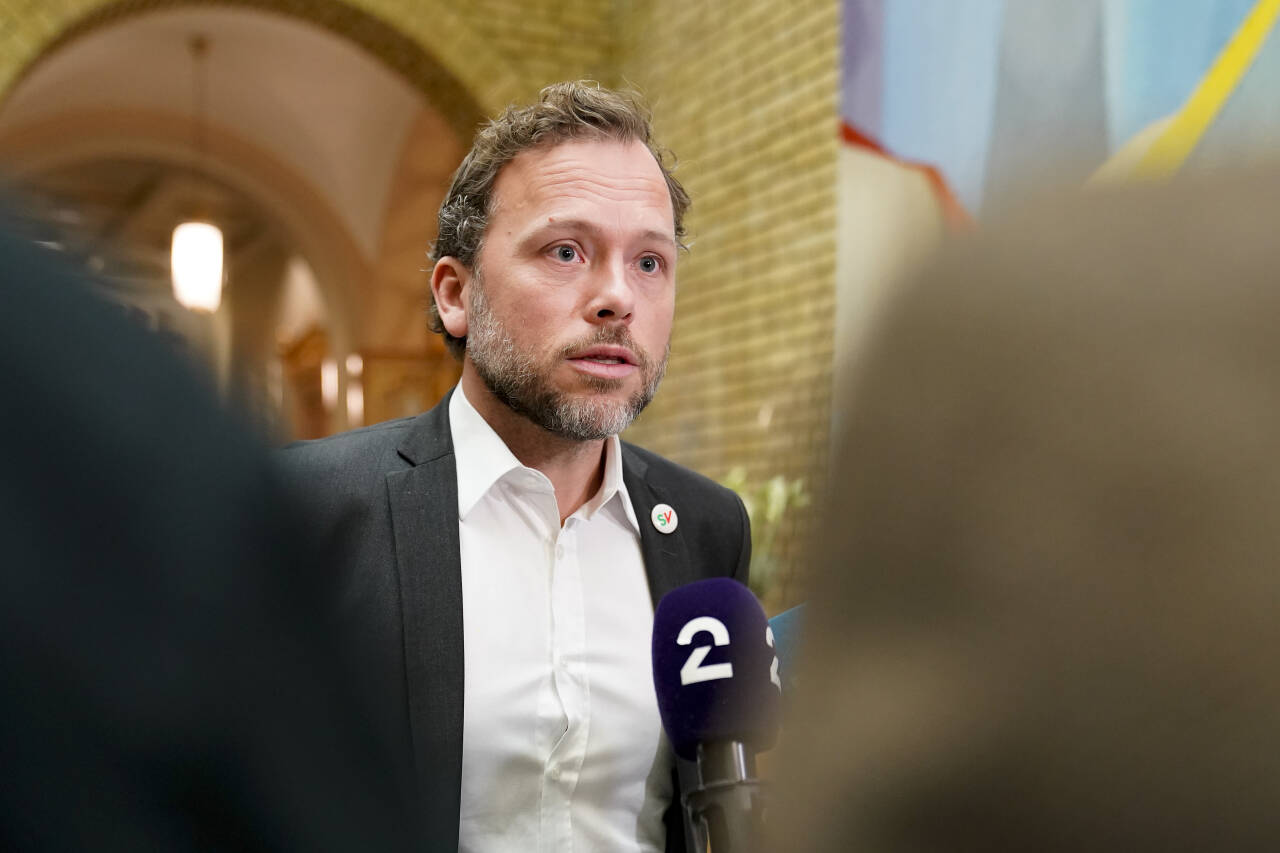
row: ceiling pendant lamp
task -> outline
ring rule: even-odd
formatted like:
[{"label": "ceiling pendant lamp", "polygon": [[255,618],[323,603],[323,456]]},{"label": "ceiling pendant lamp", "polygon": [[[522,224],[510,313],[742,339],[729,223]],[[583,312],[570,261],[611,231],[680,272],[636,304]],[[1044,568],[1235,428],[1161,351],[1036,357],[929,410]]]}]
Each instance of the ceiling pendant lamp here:
[{"label": "ceiling pendant lamp", "polygon": [[189,309],[213,313],[218,309],[221,297],[223,270],[223,234],[217,226],[205,221],[191,220],[177,224],[172,235],[171,254],[171,274],[175,297],[180,304]]},{"label": "ceiling pendant lamp", "polygon": [[[223,283],[224,244],[222,231],[206,217],[194,217],[175,226],[171,246],[171,275],[175,299],[187,309],[212,313],[219,308]],[[204,117],[207,86],[205,63],[209,43],[204,36],[191,37],[189,44],[193,61],[193,96],[194,158],[198,165],[204,154]]]}]

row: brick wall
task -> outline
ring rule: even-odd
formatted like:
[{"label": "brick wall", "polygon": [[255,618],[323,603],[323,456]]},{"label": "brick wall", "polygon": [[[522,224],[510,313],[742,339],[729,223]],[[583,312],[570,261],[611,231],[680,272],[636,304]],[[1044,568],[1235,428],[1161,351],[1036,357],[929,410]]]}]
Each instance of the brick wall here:
[{"label": "brick wall", "polygon": [[478,36],[509,63],[531,95],[541,86],[558,80],[581,78],[601,79],[609,77],[613,64],[613,3],[608,0],[471,0],[464,4],[458,4],[459,10],[474,27]]},{"label": "brick wall", "polygon": [[[679,155],[679,175],[692,195],[690,251],[679,263],[676,329],[668,376],[656,400],[626,436],[718,479],[734,466],[745,466],[752,484],[778,475],[807,478],[811,494],[821,490],[828,443],[834,312],[839,8],[833,0],[713,0],[691,3],[686,0],[631,1],[620,12],[619,80],[636,86],[652,100],[659,139]],[[784,523],[777,549],[785,564],[795,563],[807,513],[800,512]],[[775,604],[784,604],[802,594],[783,580]]]}]

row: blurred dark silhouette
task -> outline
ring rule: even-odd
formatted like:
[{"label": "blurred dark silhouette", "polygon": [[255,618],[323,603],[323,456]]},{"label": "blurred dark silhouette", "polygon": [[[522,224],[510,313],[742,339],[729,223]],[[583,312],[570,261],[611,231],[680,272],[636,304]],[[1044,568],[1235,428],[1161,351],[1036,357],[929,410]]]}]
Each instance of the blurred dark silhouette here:
[{"label": "blurred dark silhouette", "polygon": [[1048,204],[948,248],[899,293],[860,364],[847,431],[837,438],[836,488],[815,573],[799,717],[783,740],[781,806],[772,850],[880,853],[967,851],[1233,851],[1280,848],[1280,332],[1280,175],[1230,175],[1212,182],[1136,187]]},{"label": "blurred dark silhouette", "polygon": [[0,847],[12,850],[407,850],[402,802],[344,669],[345,651],[329,617],[329,563],[306,545],[305,532],[281,503],[263,451],[216,402],[175,349],[132,323],[122,309],[99,300],[63,258],[23,237],[27,224],[9,215],[0,226],[0,446],[5,447],[0,507]]}]

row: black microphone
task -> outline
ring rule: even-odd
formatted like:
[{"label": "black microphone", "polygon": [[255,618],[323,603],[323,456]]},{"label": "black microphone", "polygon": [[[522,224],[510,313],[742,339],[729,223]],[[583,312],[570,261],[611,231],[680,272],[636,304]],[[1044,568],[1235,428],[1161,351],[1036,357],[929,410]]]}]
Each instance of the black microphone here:
[{"label": "black microphone", "polygon": [[652,643],[653,673],[658,704],[665,731],[677,755],[697,763],[698,781],[681,799],[696,828],[702,827],[715,853],[742,853],[753,849],[763,830],[763,792],[755,767],[755,754],[772,747],[777,737],[780,709],[781,679],[771,630],[759,602],[745,586],[729,578],[714,578],[683,586],[663,596],[655,613]]}]

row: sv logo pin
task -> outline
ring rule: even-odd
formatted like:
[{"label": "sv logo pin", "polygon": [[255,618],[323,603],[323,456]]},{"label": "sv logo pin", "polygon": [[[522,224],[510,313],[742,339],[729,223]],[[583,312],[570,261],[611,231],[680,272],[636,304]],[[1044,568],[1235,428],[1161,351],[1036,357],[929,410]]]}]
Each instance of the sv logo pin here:
[{"label": "sv logo pin", "polygon": [[678,517],[674,509],[669,505],[662,503],[655,506],[651,513],[651,520],[655,528],[660,532],[665,534],[669,534],[675,531],[678,525]]}]

